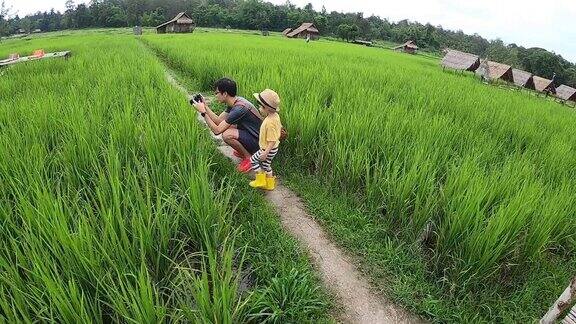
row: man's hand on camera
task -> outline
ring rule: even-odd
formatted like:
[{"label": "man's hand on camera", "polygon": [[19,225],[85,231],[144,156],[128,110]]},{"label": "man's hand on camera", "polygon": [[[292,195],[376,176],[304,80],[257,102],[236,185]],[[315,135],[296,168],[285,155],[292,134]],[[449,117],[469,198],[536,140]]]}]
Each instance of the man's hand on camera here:
[{"label": "man's hand on camera", "polygon": [[204,102],[194,102],[194,106],[199,113],[206,113],[206,107]]}]

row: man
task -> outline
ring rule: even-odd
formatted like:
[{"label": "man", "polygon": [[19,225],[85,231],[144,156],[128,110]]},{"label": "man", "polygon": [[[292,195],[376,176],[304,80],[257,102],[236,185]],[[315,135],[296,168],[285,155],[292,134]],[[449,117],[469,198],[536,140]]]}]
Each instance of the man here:
[{"label": "man", "polygon": [[223,78],[216,81],[214,94],[217,101],[226,105],[227,109],[219,115],[215,114],[205,102],[201,102],[194,105],[197,110],[202,116],[213,133],[217,135],[222,134],[223,140],[235,150],[234,154],[243,159],[238,166],[238,170],[242,172],[248,172],[251,168],[250,157],[259,150],[259,134],[262,118],[259,113],[251,103],[244,98],[237,96],[237,86],[235,81],[227,78]]}]

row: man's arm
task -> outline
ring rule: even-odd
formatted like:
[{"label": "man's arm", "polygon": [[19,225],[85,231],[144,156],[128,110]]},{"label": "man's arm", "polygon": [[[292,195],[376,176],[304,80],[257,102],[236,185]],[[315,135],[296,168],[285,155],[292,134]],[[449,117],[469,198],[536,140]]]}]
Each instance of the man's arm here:
[{"label": "man's arm", "polygon": [[[215,135],[219,135],[231,126],[225,120],[228,113],[224,112],[219,116],[214,113],[211,110],[205,102],[194,103],[194,106],[199,113],[204,114],[204,118],[207,124],[211,130]],[[223,117],[220,122],[216,123],[217,120],[221,119]]]},{"label": "man's arm", "polygon": [[215,135],[218,135],[222,133],[232,125],[229,124],[224,120],[218,124],[216,124],[209,116],[207,112],[204,117],[205,120],[208,126]]},{"label": "man's arm", "polygon": [[219,115],[215,114],[210,108],[207,104],[205,104],[206,112],[207,116],[216,124],[218,125],[224,121],[225,121],[228,114],[226,111],[223,112]]}]

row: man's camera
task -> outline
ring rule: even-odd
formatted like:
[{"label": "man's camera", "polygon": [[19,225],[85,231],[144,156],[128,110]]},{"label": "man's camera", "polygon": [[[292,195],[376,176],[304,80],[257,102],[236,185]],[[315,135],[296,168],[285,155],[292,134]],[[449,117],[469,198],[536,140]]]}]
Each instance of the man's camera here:
[{"label": "man's camera", "polygon": [[190,99],[190,104],[193,105],[195,103],[200,103],[204,101],[204,99],[201,94],[195,94],[191,100]]}]

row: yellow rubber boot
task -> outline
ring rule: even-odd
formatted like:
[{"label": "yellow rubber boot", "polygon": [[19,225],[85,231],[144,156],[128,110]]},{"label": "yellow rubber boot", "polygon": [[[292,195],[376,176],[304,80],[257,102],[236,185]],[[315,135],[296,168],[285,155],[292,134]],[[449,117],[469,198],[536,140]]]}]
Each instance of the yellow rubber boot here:
[{"label": "yellow rubber boot", "polygon": [[251,187],[256,188],[262,188],[266,187],[267,183],[266,178],[266,174],[263,172],[258,172],[257,171],[255,180],[251,181],[249,184]]},{"label": "yellow rubber boot", "polygon": [[276,177],[272,176],[267,176],[266,179],[266,185],[264,188],[264,189],[269,190],[274,190],[276,186]]}]

